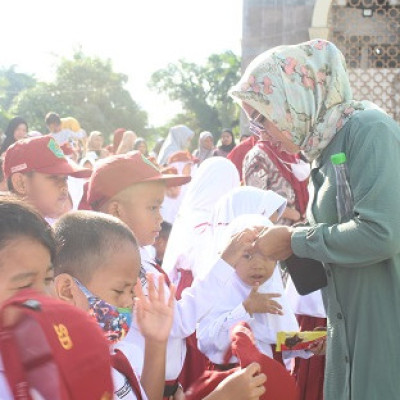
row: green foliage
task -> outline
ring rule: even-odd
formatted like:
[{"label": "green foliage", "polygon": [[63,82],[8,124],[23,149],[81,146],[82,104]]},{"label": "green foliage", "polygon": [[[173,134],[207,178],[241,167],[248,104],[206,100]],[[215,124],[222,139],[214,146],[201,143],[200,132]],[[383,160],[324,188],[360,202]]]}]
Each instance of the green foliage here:
[{"label": "green foliage", "polygon": [[21,92],[14,100],[10,109],[13,114],[24,116],[32,128],[45,132],[44,118],[47,112],[52,111],[59,113],[61,117],[71,116],[76,118],[86,131],[99,130],[108,135],[117,128],[122,127],[134,130],[140,135],[146,135],[147,115],[133,100],[130,94],[124,87],[128,79],[126,75],[114,72],[110,60],[103,60],[97,57],[88,57],[78,50],[71,59],[63,58],[58,66],[54,83],[39,83],[34,87]]},{"label": "green foliage", "polygon": [[15,65],[11,66],[7,68],[0,68],[0,108],[3,110],[8,110],[10,107],[14,98],[22,91],[26,89],[34,87],[36,83],[36,79],[32,76],[24,73],[19,73],[15,71]]},{"label": "green foliage", "polygon": [[240,58],[230,51],[220,54],[214,54],[209,57],[204,66],[182,60],[174,64],[170,64],[164,69],[159,70],[152,74],[149,86],[160,93],[165,93],[173,101],[180,101],[185,112],[175,117],[169,124],[184,123],[196,131],[209,130],[218,138],[223,128],[236,128],[239,123],[239,111],[227,94],[228,90],[240,79]]}]

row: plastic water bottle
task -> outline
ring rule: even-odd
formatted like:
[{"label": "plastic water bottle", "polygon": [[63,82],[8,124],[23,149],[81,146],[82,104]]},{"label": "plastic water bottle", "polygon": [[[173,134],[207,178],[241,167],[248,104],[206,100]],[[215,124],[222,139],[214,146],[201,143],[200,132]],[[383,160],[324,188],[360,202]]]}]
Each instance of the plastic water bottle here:
[{"label": "plastic water bottle", "polygon": [[354,202],[350,186],[347,178],[348,176],[347,170],[346,157],[345,153],[339,153],[331,156],[331,160],[335,171],[337,188],[336,200],[337,210],[338,217],[339,223],[347,222],[353,217],[354,213]]}]

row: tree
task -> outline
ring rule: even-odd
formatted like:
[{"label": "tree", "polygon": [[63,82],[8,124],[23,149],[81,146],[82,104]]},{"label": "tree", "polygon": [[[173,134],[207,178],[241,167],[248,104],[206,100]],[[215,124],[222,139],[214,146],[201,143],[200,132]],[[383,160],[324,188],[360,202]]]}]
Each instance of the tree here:
[{"label": "tree", "polygon": [[[212,54],[204,65],[200,65],[182,60],[174,64],[170,64],[164,69],[158,70],[152,74],[149,86],[160,93],[166,93],[171,101],[180,101],[184,110],[190,117],[185,119],[191,121],[190,128],[197,130],[208,130],[218,137],[222,128],[236,128],[239,123],[239,111],[227,94],[228,90],[240,79],[240,58],[230,51],[219,54]],[[178,122],[179,116],[174,118],[173,122]]]},{"label": "tree", "polygon": [[125,127],[136,131],[141,135],[146,133],[147,115],[133,100],[130,94],[124,87],[128,79],[126,75],[113,71],[111,60],[103,60],[97,57],[89,57],[77,50],[72,59],[62,58],[56,72],[55,80],[51,83],[41,83],[30,89],[24,91],[14,99],[11,110],[15,114],[24,115],[35,130],[45,131],[44,118],[47,112],[52,111],[58,112],[62,117],[74,116],[86,131],[99,130],[106,134],[111,132],[119,127]]},{"label": "tree", "polygon": [[20,92],[26,89],[34,87],[36,83],[36,79],[31,75],[20,73],[15,71],[15,64],[7,68],[0,68],[0,127],[5,128],[12,117],[8,111],[13,100]]}]

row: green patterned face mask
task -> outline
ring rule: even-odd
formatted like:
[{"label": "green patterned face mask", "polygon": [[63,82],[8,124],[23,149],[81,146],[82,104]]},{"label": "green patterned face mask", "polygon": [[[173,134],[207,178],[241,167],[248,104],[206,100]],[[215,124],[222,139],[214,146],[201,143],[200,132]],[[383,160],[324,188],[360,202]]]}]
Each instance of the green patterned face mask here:
[{"label": "green patterned face mask", "polygon": [[99,298],[99,297],[95,295],[81,283],[76,278],[75,281],[78,286],[87,299],[89,304],[89,313],[97,322],[104,332],[105,336],[110,342],[115,343],[123,339],[127,334],[132,322],[132,309],[128,308],[122,308],[116,307]]}]

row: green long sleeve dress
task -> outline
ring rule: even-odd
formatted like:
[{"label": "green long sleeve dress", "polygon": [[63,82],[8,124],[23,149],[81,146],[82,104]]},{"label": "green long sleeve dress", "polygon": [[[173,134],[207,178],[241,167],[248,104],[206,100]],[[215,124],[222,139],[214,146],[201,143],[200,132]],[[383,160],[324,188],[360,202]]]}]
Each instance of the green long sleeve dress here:
[{"label": "green long sleeve dress", "polygon": [[[308,210],[309,228],[296,228],[292,238],[292,249],[297,256],[315,259],[324,263],[329,283],[323,292],[328,318],[327,362],[325,374],[324,400],[400,400],[400,126],[384,113],[374,110],[366,110],[353,115],[323,151],[320,157],[314,161],[310,181],[310,201]],[[350,187],[353,193],[355,217],[348,222],[339,224],[336,209],[336,178],[330,156],[340,152],[346,153]]]}]

